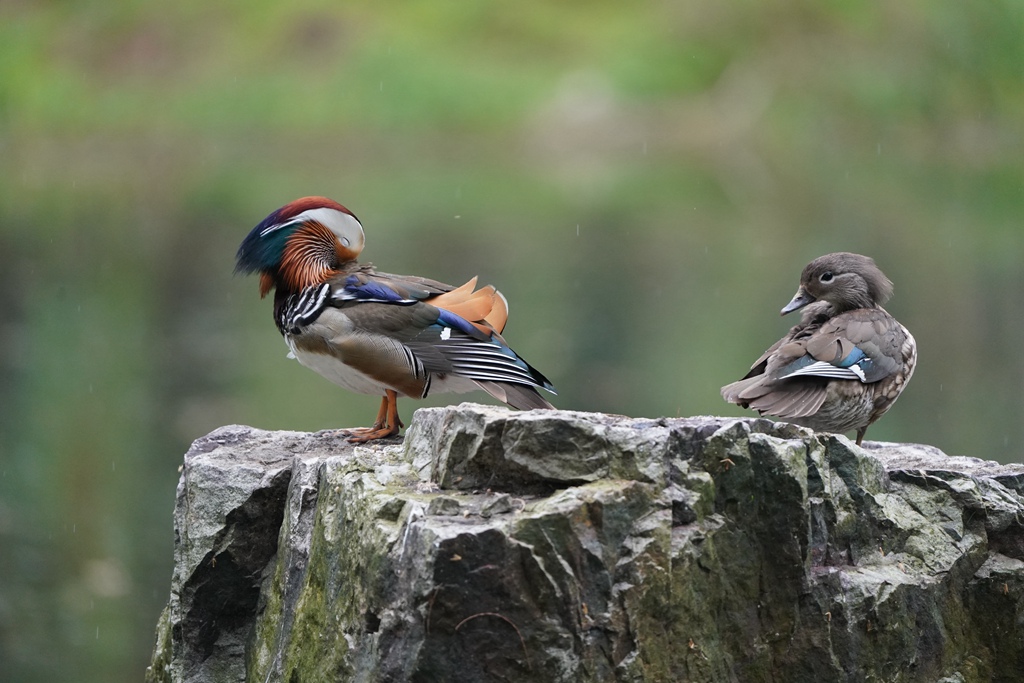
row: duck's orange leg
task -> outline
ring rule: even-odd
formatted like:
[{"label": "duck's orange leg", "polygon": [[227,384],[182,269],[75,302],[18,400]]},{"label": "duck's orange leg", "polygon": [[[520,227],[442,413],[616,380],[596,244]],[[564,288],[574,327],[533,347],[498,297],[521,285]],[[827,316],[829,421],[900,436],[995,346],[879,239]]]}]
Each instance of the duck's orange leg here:
[{"label": "duck's orange leg", "polygon": [[403,426],[398,414],[397,401],[397,393],[391,389],[387,389],[381,403],[375,422],[372,427],[341,430],[341,434],[348,437],[348,441],[352,443],[362,443],[397,435]]}]

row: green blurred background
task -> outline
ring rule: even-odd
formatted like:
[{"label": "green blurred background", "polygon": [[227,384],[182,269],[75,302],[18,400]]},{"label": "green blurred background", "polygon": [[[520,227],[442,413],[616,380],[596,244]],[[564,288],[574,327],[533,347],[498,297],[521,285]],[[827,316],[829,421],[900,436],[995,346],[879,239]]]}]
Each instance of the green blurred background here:
[{"label": "green blurred background", "polygon": [[[168,594],[173,542],[171,515],[179,465],[190,441],[225,423],[306,431],[370,423],[378,401],[345,393],[287,358],[255,279],[232,277],[234,252],[246,232],[273,209],[301,195],[325,193],[352,208],[367,229],[366,258],[386,269],[460,283],[474,275],[499,286],[513,305],[506,338],[559,387],[557,406],[641,416],[741,415],[717,394],[794,322],[779,317],[807,260],[832,250],[871,254],[897,285],[889,309],[914,332],[920,347],[919,369],[905,396],[868,438],[931,443],[950,453],[1019,462],[1024,434],[1024,39],[1024,2],[1007,0],[983,3],[782,1],[625,3],[455,0],[381,2],[53,2],[0,2],[0,679],[6,681],[138,682],[148,661],[156,618]],[[417,404],[401,402],[406,421]]]}]

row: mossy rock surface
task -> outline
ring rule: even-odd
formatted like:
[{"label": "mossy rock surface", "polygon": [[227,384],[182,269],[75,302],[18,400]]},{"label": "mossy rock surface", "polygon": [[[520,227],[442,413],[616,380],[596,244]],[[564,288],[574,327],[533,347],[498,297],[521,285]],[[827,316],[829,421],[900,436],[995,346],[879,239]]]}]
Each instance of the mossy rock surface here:
[{"label": "mossy rock surface", "polygon": [[1024,668],[1024,467],[946,455],[924,445],[869,443],[860,449],[844,438],[766,421],[706,417],[656,420],[564,411],[511,412],[500,408],[466,404],[417,411],[405,439],[354,447],[329,432],[313,434],[224,427],[196,442],[185,458],[175,512],[175,571],[147,682],[498,681],[533,683],[583,681],[823,682],[828,681],[1018,681]]}]

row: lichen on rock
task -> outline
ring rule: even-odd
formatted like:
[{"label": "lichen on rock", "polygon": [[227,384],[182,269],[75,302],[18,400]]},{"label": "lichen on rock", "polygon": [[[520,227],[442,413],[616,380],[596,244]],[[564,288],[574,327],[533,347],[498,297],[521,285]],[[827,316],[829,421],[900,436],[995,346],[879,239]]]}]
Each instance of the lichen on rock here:
[{"label": "lichen on rock", "polygon": [[186,456],[175,511],[175,573],[147,681],[531,681],[779,681],[1016,681],[1024,665],[1024,468],[953,456],[919,445],[867,443],[860,449],[845,438],[769,421],[705,417],[656,420],[564,411],[511,412],[502,408],[466,404],[417,410],[404,442],[354,447],[330,432],[311,434],[225,427],[196,442]]}]

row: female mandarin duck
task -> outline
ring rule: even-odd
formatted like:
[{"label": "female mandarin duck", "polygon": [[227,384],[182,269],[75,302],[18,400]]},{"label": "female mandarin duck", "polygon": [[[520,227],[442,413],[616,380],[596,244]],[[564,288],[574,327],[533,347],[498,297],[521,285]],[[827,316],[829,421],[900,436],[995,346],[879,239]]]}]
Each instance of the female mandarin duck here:
[{"label": "female mandarin duck", "polygon": [[861,444],[867,429],[892,406],[912,376],[916,363],[916,342],[908,330],[880,306],[892,295],[892,284],[869,257],[843,252],[824,255],[805,266],[796,295],[781,311],[783,315],[803,308],[802,320],[756,361],[744,378],[722,388],[722,396],[728,402],[816,430],[840,433],[856,429],[856,444]]},{"label": "female mandarin duck", "polygon": [[372,265],[355,261],[364,246],[363,228],[355,215],[342,205],[324,197],[305,197],[274,211],[250,232],[238,249],[236,272],[259,272],[261,298],[275,287],[274,318],[295,359],[337,385],[358,393],[384,396],[373,427],[342,431],[354,443],[395,436],[403,425],[397,412],[397,396],[422,398],[431,393],[482,390],[516,409],[553,408],[537,391],[537,386],[555,394],[552,383],[515,353],[500,335],[508,316],[507,301],[492,285],[475,290],[476,278],[457,288],[430,279],[377,272]]}]

